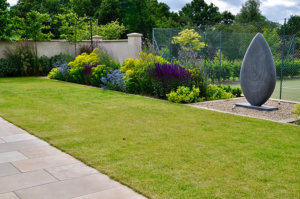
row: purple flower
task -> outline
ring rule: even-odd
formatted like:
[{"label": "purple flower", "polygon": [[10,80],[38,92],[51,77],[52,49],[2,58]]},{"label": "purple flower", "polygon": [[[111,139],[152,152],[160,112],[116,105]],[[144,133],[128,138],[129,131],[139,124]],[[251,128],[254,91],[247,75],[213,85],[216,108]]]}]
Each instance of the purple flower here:
[{"label": "purple flower", "polygon": [[155,69],[152,71],[150,71],[150,76],[158,80],[165,81],[179,80],[180,81],[187,81],[191,78],[190,77],[189,71],[182,67],[176,64],[164,64],[156,63],[155,65]]},{"label": "purple flower", "polygon": [[92,71],[93,66],[94,67],[97,67],[97,65],[87,65],[85,66],[84,66],[83,70],[83,74],[86,75],[90,75]]}]

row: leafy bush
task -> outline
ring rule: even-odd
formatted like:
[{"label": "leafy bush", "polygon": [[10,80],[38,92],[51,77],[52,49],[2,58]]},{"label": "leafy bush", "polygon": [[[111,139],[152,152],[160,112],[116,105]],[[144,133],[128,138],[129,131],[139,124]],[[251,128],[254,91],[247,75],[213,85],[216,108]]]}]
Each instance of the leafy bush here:
[{"label": "leafy bush", "polygon": [[60,53],[62,54],[55,55],[50,58],[50,63],[52,66],[53,67],[60,67],[60,65],[67,63],[68,63],[74,60],[74,57],[70,55],[66,54],[64,54]]},{"label": "leafy bush", "polygon": [[83,72],[83,67],[74,67],[70,69],[69,78],[70,81],[73,82],[83,84],[85,83],[85,80]]},{"label": "leafy bush", "polygon": [[117,61],[112,59],[112,58],[108,53],[107,51],[102,48],[98,48],[100,49],[97,51],[96,51],[98,55],[99,59],[98,65],[104,65],[112,69],[119,69],[120,67],[120,63]]},{"label": "leafy bush", "polygon": [[126,84],[126,91],[130,93],[141,93],[152,94],[153,92],[152,82],[149,76],[149,70],[155,68],[155,63],[161,63],[159,64],[168,63],[168,61],[164,60],[162,57],[153,55],[154,54],[149,54],[142,52],[141,52],[139,56],[139,59],[135,59],[131,58],[126,60],[124,63],[124,65],[120,68],[121,72],[125,73],[125,77],[124,77]]},{"label": "leafy bush", "polygon": [[37,56],[33,46],[29,43],[23,42],[19,42],[12,48],[7,48],[4,52],[5,57],[10,60],[12,65],[13,65],[19,68],[18,69],[15,74],[10,75],[12,76],[27,75],[38,75],[39,73],[39,60]]},{"label": "leafy bush", "polygon": [[115,40],[120,38],[120,37],[126,30],[125,26],[123,24],[119,24],[118,20],[114,21],[113,21],[105,25],[97,26],[95,29],[96,34],[103,36],[103,39],[106,40]]},{"label": "leafy bush", "polygon": [[54,68],[49,72],[48,77],[49,79],[53,79],[62,80],[63,79],[62,75],[59,70],[59,68]]},{"label": "leafy bush", "polygon": [[179,86],[190,86],[191,80],[191,76],[188,70],[178,65],[174,64],[161,64],[157,63],[155,68],[153,70],[149,70],[150,77],[152,81],[153,91],[154,89],[154,94],[159,97],[164,98],[166,97],[166,94],[170,93],[172,89],[176,89]]},{"label": "leafy bush", "polygon": [[101,78],[102,85],[101,85],[104,89],[108,89],[120,91],[126,91],[126,85],[124,81],[124,76],[126,75],[119,70],[110,70],[108,74],[104,77]]},{"label": "leafy bush", "polygon": [[96,47],[91,54],[83,53],[75,58],[75,60],[68,63],[68,66],[72,68],[77,68],[86,66],[91,65],[95,65],[99,64],[99,61],[98,50]]},{"label": "leafy bush", "polygon": [[39,63],[40,67],[39,70],[41,75],[45,75],[49,73],[52,67],[51,64],[50,60],[52,60],[46,56],[43,56],[39,58]]},{"label": "leafy bush", "polygon": [[233,88],[231,92],[234,96],[239,97],[241,97],[242,92],[241,88]]},{"label": "leafy bush", "polygon": [[176,91],[177,92],[172,91],[168,94],[166,95],[168,99],[168,101],[176,103],[189,103],[196,102],[200,101],[199,94],[200,94],[200,90],[194,86],[193,87],[191,91],[189,87],[181,86],[179,86]]},{"label": "leafy bush", "polygon": [[81,45],[79,49],[80,54],[87,53],[88,54],[92,53],[92,50],[91,45]]},{"label": "leafy bush", "polygon": [[14,61],[13,61],[10,59],[0,59],[0,77],[5,77],[16,76],[21,75],[21,72],[19,67],[17,66],[19,65],[15,65]]},{"label": "leafy bush", "polygon": [[208,85],[207,89],[206,98],[207,100],[211,100],[226,99],[232,98],[235,96],[231,93],[227,92],[222,88],[220,86],[209,84],[211,85]]},{"label": "leafy bush", "polygon": [[69,78],[69,74],[70,70],[68,66],[67,67],[67,63],[63,64],[62,64],[58,67],[52,69],[48,75],[48,78],[53,79],[61,80],[63,81],[67,81]]},{"label": "leafy bush", "polygon": [[184,48],[191,48],[198,51],[205,46],[204,42],[201,42],[201,36],[193,29],[186,29],[182,31],[181,31],[178,36],[173,37],[173,43],[175,44],[179,44]]},{"label": "leafy bush", "polygon": [[91,70],[91,74],[90,78],[91,84],[96,86],[100,86],[101,82],[102,84],[101,79],[102,77],[106,76],[109,71],[110,67],[109,67],[105,65],[99,65],[97,66],[92,68]]},{"label": "leafy bush", "polygon": [[295,114],[294,117],[295,119],[299,121],[300,119],[300,104],[296,104],[294,109],[291,111]]}]

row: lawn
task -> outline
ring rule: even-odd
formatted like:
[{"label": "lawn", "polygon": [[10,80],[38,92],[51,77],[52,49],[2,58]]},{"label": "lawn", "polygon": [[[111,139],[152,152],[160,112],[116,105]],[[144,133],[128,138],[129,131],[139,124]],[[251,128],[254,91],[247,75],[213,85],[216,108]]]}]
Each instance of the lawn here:
[{"label": "lawn", "polygon": [[170,103],[166,101],[104,90],[97,88],[39,78],[1,78],[0,83],[0,115],[8,120],[57,147],[126,185],[151,198],[190,198],[300,198],[300,127],[256,119],[198,109],[183,105]]},{"label": "lawn", "polygon": [[[300,103],[300,79],[291,79],[287,80],[283,80],[282,87],[282,99],[287,100],[296,101]],[[280,95],[280,81],[278,81],[277,80],[275,89],[273,93],[272,98],[279,99]],[[238,83],[232,83],[234,84],[229,84],[233,87],[240,87],[240,84]]]}]

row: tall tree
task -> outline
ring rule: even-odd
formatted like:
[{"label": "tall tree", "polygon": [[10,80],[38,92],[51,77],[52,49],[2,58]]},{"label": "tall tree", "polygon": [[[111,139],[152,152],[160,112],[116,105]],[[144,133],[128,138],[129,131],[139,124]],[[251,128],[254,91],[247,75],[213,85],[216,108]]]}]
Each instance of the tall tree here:
[{"label": "tall tree", "polygon": [[8,6],[9,4],[5,1],[7,0],[0,0],[0,32],[0,40],[6,39],[10,39],[9,38],[11,34],[10,22],[9,17]]},{"label": "tall tree", "polygon": [[186,25],[194,26],[205,25],[213,25],[219,23],[222,19],[221,13],[219,11],[218,7],[214,6],[215,5],[211,3],[209,6],[204,0],[192,0],[192,2],[191,3],[187,3],[179,12],[180,15]]},{"label": "tall tree", "polygon": [[122,0],[121,2],[120,0],[121,6],[121,14],[122,18],[121,22],[124,24],[128,31],[129,32],[138,32],[142,33],[146,37],[151,37],[152,28],[154,27],[154,22],[151,16],[150,8],[150,4],[151,0]]},{"label": "tall tree", "polygon": [[242,7],[240,11],[241,12],[237,14],[236,18],[239,23],[259,22],[263,22],[266,21],[266,17],[265,17],[261,14],[260,7],[261,3],[260,0],[248,0]]},{"label": "tall tree", "polygon": [[112,21],[114,21],[121,18],[121,8],[120,1],[118,0],[103,0],[99,9],[100,10],[97,10],[95,14],[96,18],[98,18],[100,24],[106,24]]}]

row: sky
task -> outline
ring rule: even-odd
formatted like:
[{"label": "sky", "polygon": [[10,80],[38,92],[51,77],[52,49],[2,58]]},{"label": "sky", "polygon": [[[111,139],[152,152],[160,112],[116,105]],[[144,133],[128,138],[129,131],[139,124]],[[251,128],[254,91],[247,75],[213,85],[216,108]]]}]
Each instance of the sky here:
[{"label": "sky", "polygon": [[[262,2],[261,8],[262,12],[263,15],[267,17],[269,20],[278,22],[282,23],[284,21],[284,17],[288,19],[290,15],[300,15],[300,0],[261,0]],[[220,11],[222,12],[226,10],[231,11],[234,15],[238,13],[242,5],[247,0],[204,0],[208,3],[212,3],[219,7]],[[170,7],[172,11],[177,11],[181,9],[185,4],[191,2],[191,0],[158,0],[159,2],[163,2],[168,4]],[[11,6],[12,5],[16,4],[18,0],[8,0]]]},{"label": "sky", "polygon": [[[300,0],[261,0],[262,3],[261,8],[262,14],[268,18],[269,20],[278,22],[282,23],[284,21],[284,17],[288,19],[290,15],[300,15]],[[226,10],[229,11],[234,14],[237,14],[242,6],[242,4],[246,2],[246,0],[204,0],[208,3],[212,3],[218,7],[219,7],[220,11],[222,12]],[[158,0],[159,2],[163,2],[169,5],[172,11],[177,11],[181,9],[185,4],[191,2],[191,0]]]}]

